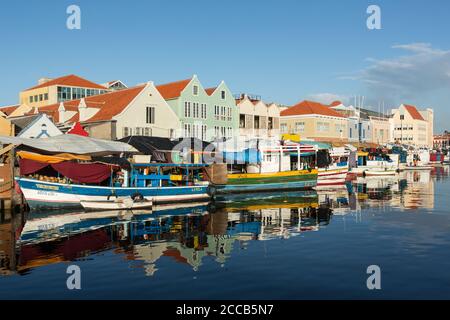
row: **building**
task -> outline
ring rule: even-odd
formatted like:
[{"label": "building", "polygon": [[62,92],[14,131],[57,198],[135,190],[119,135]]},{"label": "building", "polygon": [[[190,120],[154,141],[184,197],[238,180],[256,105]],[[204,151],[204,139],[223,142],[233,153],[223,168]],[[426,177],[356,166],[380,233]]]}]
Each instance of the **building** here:
[{"label": "building", "polygon": [[15,127],[16,136],[23,138],[46,138],[54,136],[61,135],[62,133],[49,117],[43,113],[39,113],[37,114],[24,116],[12,118],[10,120]]},{"label": "building", "polygon": [[280,127],[281,134],[292,134],[299,135],[302,140],[307,140],[337,142],[346,142],[348,135],[348,121],[347,117],[328,106],[316,102],[308,101],[303,101],[281,112]]},{"label": "building", "polygon": [[450,134],[448,131],[444,131],[444,133],[442,134],[434,135],[433,140],[433,149],[438,150],[449,150],[450,148]]},{"label": "building", "polygon": [[63,131],[70,129],[78,121],[91,137],[114,140],[133,135],[152,136],[174,138],[178,136],[181,131],[181,127],[179,119],[160,94],[152,82],[130,88],[111,92],[105,94],[86,97],[81,99],[66,101],[39,108],[39,113],[44,113],[51,117]]},{"label": "building", "polygon": [[15,130],[14,126],[9,119],[7,119],[6,115],[0,111],[0,135],[5,136],[14,136],[15,134]]},{"label": "building", "polygon": [[390,125],[391,129],[391,142],[422,147],[433,148],[433,125],[434,119],[433,110],[429,108],[420,112],[415,106],[405,104],[401,104],[400,107],[391,111]]},{"label": "building", "polygon": [[106,93],[109,90],[106,87],[72,74],[54,79],[46,78],[41,78],[36,86],[29,88],[19,93],[19,104],[25,104],[31,107],[42,107],[42,106],[54,104],[65,101],[79,99],[95,95]]},{"label": "building", "polygon": [[250,96],[246,94],[241,94],[236,101],[239,112],[239,133],[241,138],[246,139],[260,138],[267,139],[279,136],[280,116],[280,110],[277,104],[273,103],[269,104],[264,103],[259,97],[254,96]]},{"label": "building", "polygon": [[390,122],[389,117],[381,113],[374,111],[366,109],[361,109],[362,116],[369,120],[368,131],[368,142],[374,143],[379,145],[383,145],[387,144],[391,142],[391,129],[390,131],[391,126]]},{"label": "building", "polygon": [[196,75],[189,79],[169,83],[156,86],[157,89],[167,102],[180,120],[182,127],[182,137],[195,137],[206,141],[210,141],[221,138],[229,138],[239,131],[239,111],[236,106],[235,100],[229,89],[223,81],[217,87],[204,89]]}]

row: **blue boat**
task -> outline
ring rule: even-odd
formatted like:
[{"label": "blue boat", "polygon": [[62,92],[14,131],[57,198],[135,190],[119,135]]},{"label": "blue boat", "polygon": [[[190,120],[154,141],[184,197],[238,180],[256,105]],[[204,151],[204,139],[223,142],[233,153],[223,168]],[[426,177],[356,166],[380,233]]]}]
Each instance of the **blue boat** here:
[{"label": "blue boat", "polygon": [[[189,173],[193,170],[198,170],[205,166],[200,164],[179,164],[157,163],[150,163],[148,164],[133,164],[131,169],[128,187],[118,186],[114,186],[112,182],[110,186],[105,186],[63,183],[45,181],[24,177],[16,178],[17,181],[30,208],[34,210],[72,208],[82,208],[79,201],[102,201],[112,199],[120,199],[138,196],[150,200],[155,204],[208,200],[213,194],[208,182],[195,183],[189,179]],[[163,168],[172,168],[175,167],[186,174],[175,175],[162,173]],[[146,174],[145,169],[151,167],[156,168],[156,173]]]}]

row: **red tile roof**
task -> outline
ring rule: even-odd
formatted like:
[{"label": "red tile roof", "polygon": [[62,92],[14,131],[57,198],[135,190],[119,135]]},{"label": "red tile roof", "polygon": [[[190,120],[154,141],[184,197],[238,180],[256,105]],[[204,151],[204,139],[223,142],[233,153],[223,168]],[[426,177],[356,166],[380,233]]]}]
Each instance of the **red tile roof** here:
[{"label": "red tile roof", "polygon": [[404,104],[404,106],[409,113],[412,117],[412,118],[416,120],[420,120],[425,121],[425,120],[419,112],[415,106],[409,105]]},{"label": "red tile roof", "polygon": [[25,90],[24,91],[34,90],[35,89],[47,87],[55,85],[59,85],[70,86],[90,88],[99,89],[107,89],[107,88],[103,86],[90,81],[80,77],[72,74],[54,79],[33,87]]},{"label": "red tile roof", "polygon": [[11,106],[1,107],[0,110],[2,112],[8,116],[16,110],[19,106],[20,105],[13,105],[15,106]]},{"label": "red tile roof", "polygon": [[301,102],[296,105],[284,110],[279,114],[282,116],[307,115],[312,114],[331,116],[335,117],[344,118],[344,116],[336,111],[322,104],[315,102],[306,100]]},{"label": "red tile roof", "polygon": [[[87,107],[100,109],[99,111],[90,118],[84,121],[82,123],[110,120],[115,116],[121,113],[143,89],[146,86],[142,85],[131,88],[100,95],[91,96],[84,98]],[[76,100],[64,101],[64,107],[66,111],[75,111],[77,112],[73,117],[66,121],[70,123],[79,121],[78,106],[81,100]],[[58,110],[60,103],[41,107],[39,108],[39,112],[45,113],[53,118],[57,122],[59,122],[59,114]]]},{"label": "red tile roof", "polygon": [[214,88],[209,88],[205,89],[205,92],[210,96],[212,95],[217,88],[218,87],[212,87]]},{"label": "red tile roof", "polygon": [[159,91],[163,98],[167,100],[172,99],[174,99],[180,97],[181,93],[191,81],[191,79],[185,79],[187,80],[176,81],[178,82],[173,82],[156,86],[157,90]]},{"label": "red tile roof", "polygon": [[340,101],[335,101],[331,103],[330,106],[331,107],[335,107],[340,105],[343,103]]}]

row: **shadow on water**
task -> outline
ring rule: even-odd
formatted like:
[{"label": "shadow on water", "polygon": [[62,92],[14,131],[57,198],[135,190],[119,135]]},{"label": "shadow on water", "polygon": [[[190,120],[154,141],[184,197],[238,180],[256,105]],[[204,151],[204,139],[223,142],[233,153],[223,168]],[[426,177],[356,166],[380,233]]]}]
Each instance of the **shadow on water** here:
[{"label": "shadow on water", "polygon": [[[123,256],[127,261],[135,262],[140,261],[145,275],[155,277],[168,264],[164,258],[168,258],[171,263],[189,265],[192,270],[199,271],[207,256],[220,265],[232,260],[236,244],[241,248],[258,241],[283,239],[288,241],[283,250],[289,250],[289,243],[296,244],[291,238],[308,239],[308,234],[318,232],[318,236],[310,238],[320,242],[322,230],[333,226],[334,220],[344,216],[357,216],[370,211],[434,209],[435,205],[434,192],[437,183],[448,184],[448,167],[441,167],[429,172],[404,172],[394,177],[359,177],[348,183],[347,188],[325,191],[248,194],[219,199],[214,203],[196,203],[156,207],[151,211],[125,212],[36,212],[12,215],[3,213],[0,217],[0,287],[3,279],[23,275],[8,283],[11,290],[20,279],[38,276],[35,271],[65,262],[104,259],[100,253],[110,253]],[[122,286],[134,286],[130,282]],[[23,292],[23,297],[28,297],[27,292]],[[122,276],[114,273],[115,278]]]}]

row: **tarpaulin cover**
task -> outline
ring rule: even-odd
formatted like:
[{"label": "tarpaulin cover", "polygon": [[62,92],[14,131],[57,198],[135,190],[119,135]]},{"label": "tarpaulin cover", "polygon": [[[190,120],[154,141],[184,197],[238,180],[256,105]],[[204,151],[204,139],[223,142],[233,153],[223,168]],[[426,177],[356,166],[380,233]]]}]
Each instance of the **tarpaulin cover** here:
[{"label": "tarpaulin cover", "polygon": [[17,146],[22,145],[29,148],[35,149],[49,153],[60,153],[83,154],[87,154],[91,156],[106,155],[124,153],[135,153],[138,151],[128,144],[120,142],[92,138],[75,135],[66,135],[65,134],[43,139],[22,138],[16,137],[0,136],[0,143],[7,144],[13,144]]},{"label": "tarpaulin cover", "polygon": [[151,155],[153,160],[160,162],[168,162],[168,158],[165,154],[172,151],[176,144],[168,138],[158,137],[136,136],[130,136],[120,139],[119,141],[126,143],[132,146],[136,149],[141,153],[147,155]]},{"label": "tarpaulin cover", "polygon": [[228,163],[260,163],[261,161],[261,153],[256,149],[248,149],[241,152],[223,152],[223,156],[224,160]]},{"label": "tarpaulin cover", "polygon": [[88,132],[84,130],[84,129],[79,122],[76,122],[67,132],[67,134],[72,134],[76,135],[85,136],[85,137],[89,136]]},{"label": "tarpaulin cover", "polygon": [[59,163],[64,161],[77,160],[87,161],[91,160],[91,157],[87,155],[75,155],[64,153],[51,156],[47,155],[43,155],[31,152],[23,151],[18,151],[17,154],[20,158],[25,159],[38,161],[39,162],[51,164],[52,163]]},{"label": "tarpaulin cover", "polygon": [[36,172],[48,166],[50,166],[59,173],[75,182],[82,183],[100,183],[110,177],[112,168],[108,165],[96,163],[86,164],[81,164],[73,162],[54,163],[54,164],[43,163],[27,159],[20,159],[19,162],[21,175],[28,175]]}]

